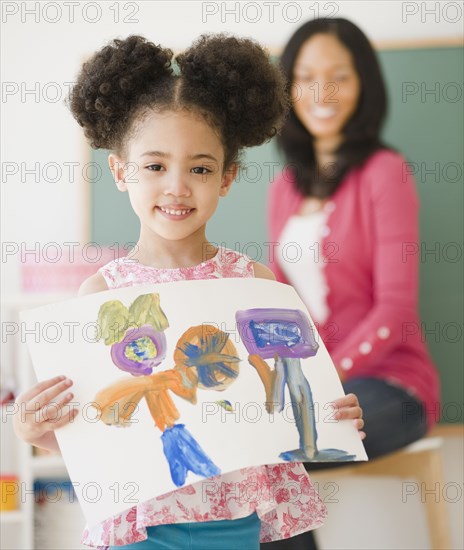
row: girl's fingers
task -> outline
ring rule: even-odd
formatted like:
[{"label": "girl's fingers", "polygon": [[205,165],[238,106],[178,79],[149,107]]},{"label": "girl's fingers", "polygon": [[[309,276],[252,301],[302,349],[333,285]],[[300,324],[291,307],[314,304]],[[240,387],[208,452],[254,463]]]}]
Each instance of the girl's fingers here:
[{"label": "girl's fingers", "polygon": [[66,390],[72,385],[72,381],[68,379],[65,379],[50,386],[30,400],[26,405],[28,411],[32,412],[41,409],[46,405],[53,399]]},{"label": "girl's fingers", "polygon": [[336,412],[334,416],[337,420],[348,419],[361,419],[362,417],[362,409],[358,406],[351,406],[353,407],[338,409]]},{"label": "girl's fingers", "polygon": [[360,431],[362,430],[364,426],[364,422],[362,419],[358,418],[353,421],[353,423],[358,431]]},{"label": "girl's fingers", "polygon": [[358,399],[356,395],[352,393],[351,393],[333,401],[333,405],[337,408],[349,407],[354,406],[359,406],[359,404]]},{"label": "girl's fingers", "polygon": [[55,420],[51,420],[45,423],[49,425],[51,430],[55,430],[60,428],[72,421],[73,421],[76,416],[78,412],[78,409],[74,407],[70,407],[68,411],[65,409],[61,410],[61,414]]},{"label": "girl's fingers", "polygon": [[40,421],[45,421],[55,422],[59,420],[63,414],[63,407],[69,403],[73,397],[74,397],[72,393],[67,393],[58,403],[54,402],[46,404],[40,411]]},{"label": "girl's fingers", "polygon": [[66,376],[58,376],[53,378],[52,378],[39,383],[29,390],[20,395],[19,398],[20,401],[25,403],[29,401],[44,391],[58,383],[65,380]]},{"label": "girl's fingers", "polygon": [[362,441],[366,437],[366,433],[363,431],[364,421],[362,418],[362,409],[359,405],[358,397],[352,393],[333,401],[333,405],[335,408],[335,412],[334,416],[337,420],[348,419],[353,419],[353,423],[358,431],[358,432]]}]

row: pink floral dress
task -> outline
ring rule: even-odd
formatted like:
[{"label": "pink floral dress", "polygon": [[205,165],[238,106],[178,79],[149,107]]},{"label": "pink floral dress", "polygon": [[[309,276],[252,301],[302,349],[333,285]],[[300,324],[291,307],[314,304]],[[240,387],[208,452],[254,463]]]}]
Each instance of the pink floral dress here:
[{"label": "pink floral dress", "polygon": [[[311,483],[302,463],[281,463],[246,468],[213,477],[173,491],[141,503],[84,531],[81,542],[86,545],[102,549],[111,546],[123,546],[147,539],[146,527],[164,524],[240,519],[256,512],[261,520],[260,542],[269,542],[294,536],[322,525],[327,514],[326,507]],[[107,264],[99,270],[110,288],[118,288],[141,284],[198,279],[212,279],[224,277],[254,277],[253,262],[247,257],[234,251],[220,247],[215,257],[190,268],[160,269],[147,266],[122,258]]]}]

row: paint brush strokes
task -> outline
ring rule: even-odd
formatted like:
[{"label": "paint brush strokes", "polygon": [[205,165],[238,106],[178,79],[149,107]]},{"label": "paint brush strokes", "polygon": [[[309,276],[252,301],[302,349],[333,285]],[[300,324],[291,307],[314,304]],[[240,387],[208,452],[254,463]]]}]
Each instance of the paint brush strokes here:
[{"label": "paint brush strokes", "polygon": [[[317,447],[317,432],[314,414],[314,405],[310,386],[302,371],[300,359],[311,357],[316,354],[319,346],[315,340],[309,320],[301,310],[273,309],[253,309],[237,312],[236,317],[238,328],[241,338],[249,353],[249,362],[256,370],[264,386],[266,398],[266,408],[269,413],[283,411],[285,396],[285,385],[288,389],[295,421],[299,436],[299,448],[281,453],[279,458],[289,461],[346,461],[355,459],[355,455],[348,455],[344,450],[330,449],[319,451]],[[264,359],[274,358],[274,370],[270,368]]]},{"label": "paint brush strokes", "polygon": [[153,368],[157,366],[165,359],[166,351],[166,339],[163,331],[169,326],[168,321],[160,306],[159,294],[154,293],[140,296],[132,303],[129,309],[117,300],[105,302],[100,308],[98,316],[98,325],[106,345],[111,345],[111,356],[114,363],[118,368],[135,376],[143,376],[152,374]]},{"label": "paint brush strokes", "polygon": [[[98,320],[103,341],[111,347],[111,357],[115,365],[135,378],[119,381],[102,390],[96,395],[95,400],[100,409],[100,419],[107,425],[127,427],[132,423],[133,416],[141,402],[145,401],[155,424],[162,433],[161,437],[165,456],[168,461],[172,479],[176,486],[184,485],[188,471],[204,477],[210,477],[219,474],[220,470],[212,461],[184,425],[175,423],[181,417],[170,393],[182,398],[195,405],[197,401],[197,388],[223,391],[238,377],[240,360],[228,334],[208,324],[191,327],[179,338],[174,353],[174,368],[153,374],[153,368],[161,364],[166,357],[166,341],[164,330],[170,326],[160,306],[159,294],[140,295],[128,309],[119,301],[108,301],[100,307]],[[218,401],[225,410],[233,410],[229,401]]]},{"label": "paint brush strokes", "polygon": [[236,348],[230,340],[228,334],[211,325],[206,324],[193,327],[187,330],[179,340],[174,354],[174,358],[177,368],[189,373],[193,378],[194,382],[202,389],[209,389],[213,388],[218,391],[225,390],[238,377],[240,360],[237,356]]},{"label": "paint brush strokes", "polygon": [[166,339],[164,333],[154,331],[150,325],[144,325],[140,328],[132,329],[128,329],[122,342],[114,343],[111,348],[111,356],[114,363],[118,368],[129,373],[134,376],[150,375],[155,367],[159,365],[165,359],[166,353]]},{"label": "paint brush strokes", "polygon": [[306,358],[316,355],[319,346],[314,337],[311,326],[305,314],[299,310],[264,308],[266,309],[252,309],[236,312],[236,318],[241,339],[250,354],[257,354],[264,359],[273,358],[276,354],[282,357],[289,357]]},{"label": "paint brush strokes", "polygon": [[256,370],[263,384],[265,390],[266,398],[265,406],[268,413],[277,412],[282,412],[285,402],[285,396],[284,391],[286,383],[286,374],[281,361],[275,361],[275,367],[273,371],[264,359],[256,354],[249,355],[248,361]]},{"label": "paint brush strokes", "polygon": [[171,476],[176,486],[179,487],[185,483],[187,475],[189,471],[206,478],[220,474],[221,470],[216,466],[206,454],[183,424],[178,424],[170,428],[165,430],[161,437],[163,445],[163,450],[169,464]]},{"label": "paint brush strokes", "polygon": [[225,410],[229,412],[235,412],[235,411],[230,401],[226,400],[218,400],[214,402]]},{"label": "paint brush strokes", "polygon": [[167,427],[172,427],[180,415],[169,394],[171,392],[193,404],[197,403],[196,387],[186,387],[180,372],[171,369],[148,376],[121,380],[114,383],[97,393],[94,401],[99,407],[101,421],[108,425],[127,426],[132,423],[132,417],[137,409],[137,405],[144,399],[146,400],[150,413],[157,427],[163,432]]},{"label": "paint brush strokes", "polygon": [[[299,359],[281,358],[277,358],[275,363],[281,363],[282,367],[285,371],[287,384],[291,398],[292,409],[299,434],[299,448],[305,457],[313,459],[317,453],[317,435],[312,394],[309,384],[303,373]],[[288,453],[283,453],[279,456],[286,460],[290,460],[294,457]]]}]

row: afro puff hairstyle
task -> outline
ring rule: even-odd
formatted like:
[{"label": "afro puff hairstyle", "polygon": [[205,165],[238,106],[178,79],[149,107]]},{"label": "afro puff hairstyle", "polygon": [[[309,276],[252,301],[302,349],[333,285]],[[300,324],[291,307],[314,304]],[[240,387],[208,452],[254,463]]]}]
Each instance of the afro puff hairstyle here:
[{"label": "afro puff hairstyle", "polygon": [[[264,49],[254,40],[234,37],[224,34],[207,34],[197,39],[189,49],[173,58],[173,52],[138,35],[132,35],[124,39],[115,39],[98,51],[82,65],[76,82],[70,91],[67,104],[74,117],[83,129],[91,147],[112,150],[123,157],[129,137],[146,114],[155,111],[186,109],[201,114],[210,126],[220,134],[225,152],[224,168],[237,161],[242,148],[259,145],[269,140],[280,131],[290,106],[285,77],[278,65],[273,63]],[[173,61],[177,63],[179,71],[174,72]]]}]

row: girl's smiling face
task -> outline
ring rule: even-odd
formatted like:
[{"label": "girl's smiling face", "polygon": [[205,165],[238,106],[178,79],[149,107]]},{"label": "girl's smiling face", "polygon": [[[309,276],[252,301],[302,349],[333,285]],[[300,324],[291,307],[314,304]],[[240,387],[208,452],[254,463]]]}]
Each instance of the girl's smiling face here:
[{"label": "girl's smiling face", "polygon": [[182,110],[153,113],[146,117],[129,143],[126,163],[111,153],[109,160],[110,166],[120,191],[128,191],[131,204],[141,223],[141,234],[157,236],[167,240],[180,240],[195,236],[205,241],[205,226],[217,208],[219,197],[227,195],[234,178],[236,169],[223,172],[224,154],[224,147],[218,135],[204,119],[197,114]]},{"label": "girl's smiling face", "polygon": [[306,129],[317,139],[341,137],[344,127],[356,110],[360,94],[360,79],[355,68],[351,53],[335,36],[325,33],[318,33],[306,41],[302,46],[295,60],[293,71],[293,80],[292,95],[294,112]]}]

